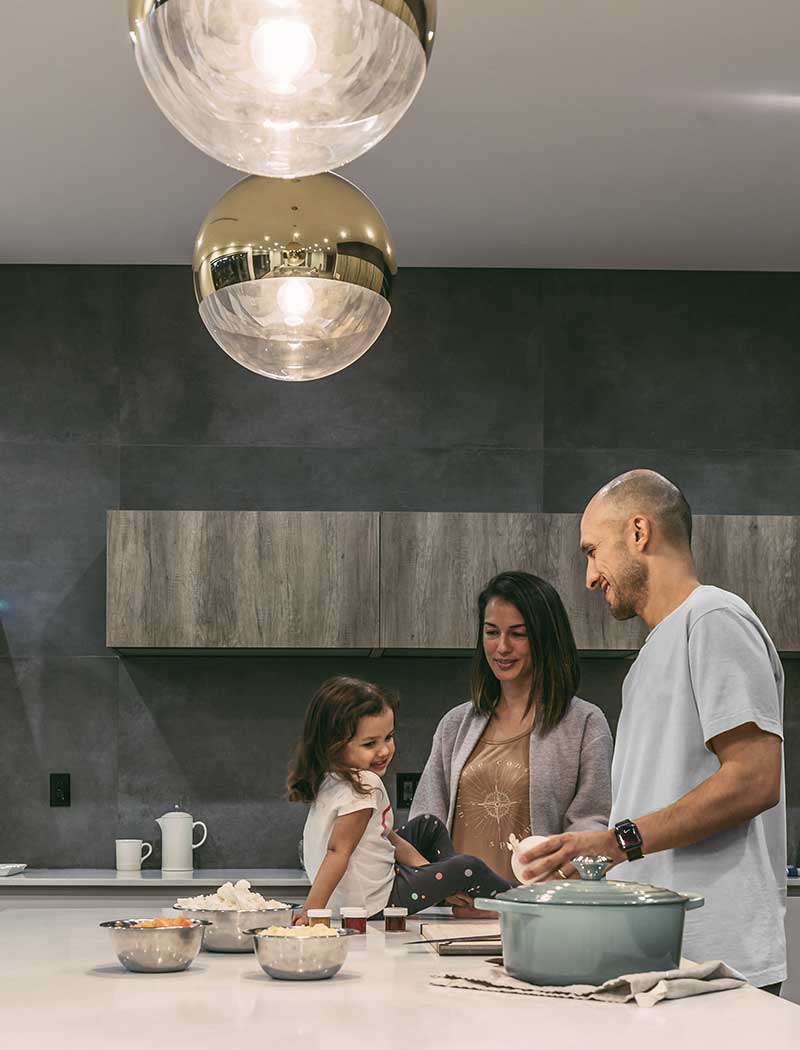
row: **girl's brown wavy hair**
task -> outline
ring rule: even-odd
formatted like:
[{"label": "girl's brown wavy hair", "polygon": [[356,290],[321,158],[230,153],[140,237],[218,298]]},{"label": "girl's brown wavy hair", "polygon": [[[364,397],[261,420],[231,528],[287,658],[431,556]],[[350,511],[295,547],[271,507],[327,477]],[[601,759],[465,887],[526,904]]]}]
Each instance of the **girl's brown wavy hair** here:
[{"label": "girl's brown wavy hair", "polygon": [[287,788],[289,800],[310,803],[316,799],[324,777],[330,773],[335,773],[347,780],[359,794],[367,795],[370,791],[362,782],[356,771],[341,764],[341,755],[347,744],[356,734],[361,717],[379,715],[388,709],[394,712],[398,711],[399,701],[394,693],[378,685],[354,677],[338,676],[327,680],[316,691],[307,710],[301,737],[297,744],[294,758],[290,765]]}]

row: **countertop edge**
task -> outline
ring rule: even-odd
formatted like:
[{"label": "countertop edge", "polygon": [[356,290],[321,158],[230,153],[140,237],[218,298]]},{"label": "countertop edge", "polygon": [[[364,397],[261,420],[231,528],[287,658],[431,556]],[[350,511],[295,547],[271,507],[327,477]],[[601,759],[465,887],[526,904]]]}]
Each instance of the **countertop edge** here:
[{"label": "countertop edge", "polygon": [[24,892],[26,888],[42,887],[57,888],[78,888],[115,887],[129,889],[153,889],[185,886],[216,887],[225,882],[246,879],[255,888],[275,886],[304,888],[310,885],[307,875],[301,869],[198,869],[184,873],[171,873],[165,876],[160,870],[145,870],[140,873],[119,873],[112,869],[27,869],[21,873],[0,878],[0,894],[4,891]]}]

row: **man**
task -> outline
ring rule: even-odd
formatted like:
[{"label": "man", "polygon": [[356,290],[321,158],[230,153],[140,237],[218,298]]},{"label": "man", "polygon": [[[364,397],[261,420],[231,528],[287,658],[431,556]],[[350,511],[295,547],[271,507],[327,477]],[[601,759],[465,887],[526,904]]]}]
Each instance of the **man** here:
[{"label": "man", "polygon": [[742,972],[755,985],[777,993],[787,973],[784,931],[786,840],[782,742],[783,671],[773,643],[755,614],[741,598],[718,588],[699,584],[691,552],[691,512],[681,491],[653,470],[634,470],[611,481],[592,498],[581,520],[581,547],[587,558],[586,587],[601,592],[613,617],[623,621],[639,615],[650,631],[626,679],[612,770],[612,809],[609,831],[552,836],[522,856],[526,878],[566,877],[575,873],[569,861],[582,854],[608,855],[615,861],[614,878],[703,893],[706,907],[687,914],[683,951],[693,961],[721,959]]}]

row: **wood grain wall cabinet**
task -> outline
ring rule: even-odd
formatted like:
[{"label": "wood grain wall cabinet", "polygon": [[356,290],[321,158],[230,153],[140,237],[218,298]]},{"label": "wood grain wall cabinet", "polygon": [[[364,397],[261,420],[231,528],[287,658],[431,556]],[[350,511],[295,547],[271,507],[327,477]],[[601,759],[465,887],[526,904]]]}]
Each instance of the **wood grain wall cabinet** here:
[{"label": "wood grain wall cabinet", "polygon": [[[484,584],[500,570],[519,569],[542,576],[557,588],[568,612],[578,648],[587,651],[630,651],[640,648],[647,631],[638,619],[618,623],[608,612],[602,594],[585,590],[585,559],[579,549],[579,514],[384,513],[381,517],[381,645],[386,648],[473,648],[477,640],[477,597]],[[728,589],[742,596],[762,619],[779,651],[800,652],[800,517],[742,516],[694,516],[693,548],[701,581]]]},{"label": "wood grain wall cabinet", "polygon": [[[477,596],[487,581],[501,570],[520,569],[542,576],[557,587],[569,615],[579,650],[631,652],[639,648],[647,632],[639,619],[618,623],[609,613],[602,594],[585,590],[585,559],[579,549],[579,515],[518,513],[206,512],[111,511],[108,516],[107,645],[123,649],[351,649],[472,650],[477,640]],[[800,653],[800,517],[695,516],[693,547],[701,580],[739,593],[758,612],[780,651]]]},{"label": "wood grain wall cabinet", "polygon": [[693,549],[700,579],[737,593],[747,601],[765,625],[778,649],[787,652],[800,650],[800,516],[701,516],[693,517]]},{"label": "wood grain wall cabinet", "polygon": [[373,648],[379,644],[379,516],[375,513],[289,512],[111,511],[107,523],[107,645],[119,648],[191,649],[294,648]]},{"label": "wood grain wall cabinet", "polygon": [[491,577],[504,570],[522,570],[543,577],[556,587],[569,614],[578,648],[588,650],[631,650],[639,648],[645,633],[640,621],[617,622],[607,611],[602,595],[585,589],[585,559],[579,549],[579,514],[494,513],[382,513],[381,518],[381,645],[386,648],[473,648],[477,640],[477,597]]}]

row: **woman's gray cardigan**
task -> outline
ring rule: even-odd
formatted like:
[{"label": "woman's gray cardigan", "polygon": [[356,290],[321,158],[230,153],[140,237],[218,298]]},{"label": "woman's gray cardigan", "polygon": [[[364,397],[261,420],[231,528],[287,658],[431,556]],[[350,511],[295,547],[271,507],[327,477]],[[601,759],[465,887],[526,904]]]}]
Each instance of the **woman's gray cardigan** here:
[{"label": "woman's gray cardigan", "polygon": [[[568,830],[583,831],[607,829],[611,803],[610,769],[613,744],[607,721],[599,708],[575,696],[560,723],[548,733],[532,732],[530,748],[530,811],[533,834],[556,835]],[[487,725],[488,717],[477,712],[470,701],[453,709],[444,716],[435,732],[431,753],[421,777],[408,818],[425,813],[436,815],[452,831],[457,791],[463,768]]]}]

